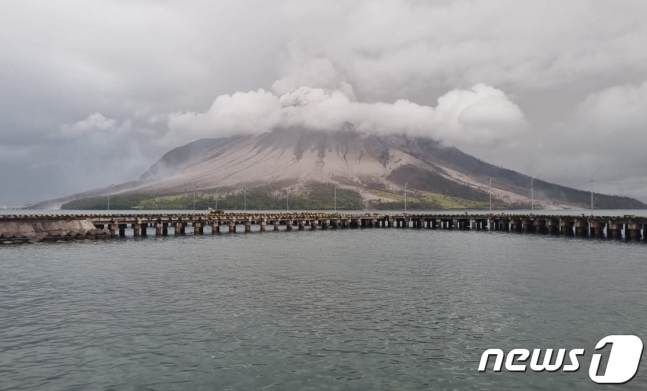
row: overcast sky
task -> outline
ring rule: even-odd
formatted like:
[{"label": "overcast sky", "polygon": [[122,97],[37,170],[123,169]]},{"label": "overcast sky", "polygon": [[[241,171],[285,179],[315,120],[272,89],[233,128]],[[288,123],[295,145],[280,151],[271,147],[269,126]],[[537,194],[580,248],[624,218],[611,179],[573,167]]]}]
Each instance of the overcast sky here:
[{"label": "overcast sky", "polygon": [[[13,205],[51,198],[137,178],[167,150],[199,138],[263,131],[282,125],[332,130],[347,121],[368,132],[428,135],[483,159],[549,181],[647,199],[647,1],[543,0],[432,1],[414,0],[250,0],[220,1],[120,0],[1,0],[0,11],[0,205]],[[601,166],[591,185],[591,172]]]}]

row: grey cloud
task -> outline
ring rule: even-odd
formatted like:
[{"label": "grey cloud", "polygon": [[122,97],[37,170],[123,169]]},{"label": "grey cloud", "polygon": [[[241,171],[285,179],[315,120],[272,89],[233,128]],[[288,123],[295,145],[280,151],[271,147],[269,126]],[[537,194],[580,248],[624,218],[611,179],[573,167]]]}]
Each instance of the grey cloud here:
[{"label": "grey cloud", "polygon": [[[639,111],[647,78],[646,24],[647,2],[636,0],[616,2],[590,0],[523,2],[512,0],[471,1],[363,0],[297,0],[217,2],[202,0],[188,2],[111,0],[50,2],[30,0],[6,0],[0,6],[0,173],[7,184],[0,191],[0,204],[24,203],[132,179],[169,148],[206,134],[215,136],[230,129],[204,129],[177,118],[209,118],[214,101],[225,95],[249,98],[251,91],[265,90],[271,101],[307,88],[347,97],[346,115],[357,119],[356,107],[391,107],[398,100],[411,102],[408,108],[437,113],[438,99],[453,91],[468,91],[475,85],[486,85],[505,94],[506,101],[518,108],[516,124],[524,124],[512,132],[504,122],[490,121],[488,128],[494,134],[482,143],[464,143],[475,127],[451,129],[446,122],[416,127],[434,136],[455,135],[446,139],[485,159],[550,180],[574,183],[584,181],[598,162],[606,168],[599,174],[609,182],[640,182],[645,176],[645,159],[637,146],[644,142],[646,118]],[[610,185],[599,190],[627,193],[647,200],[647,188],[636,185]],[[390,117],[382,122],[383,129],[397,127]],[[601,144],[615,153],[599,153]],[[488,118],[481,112],[478,123]]]}]

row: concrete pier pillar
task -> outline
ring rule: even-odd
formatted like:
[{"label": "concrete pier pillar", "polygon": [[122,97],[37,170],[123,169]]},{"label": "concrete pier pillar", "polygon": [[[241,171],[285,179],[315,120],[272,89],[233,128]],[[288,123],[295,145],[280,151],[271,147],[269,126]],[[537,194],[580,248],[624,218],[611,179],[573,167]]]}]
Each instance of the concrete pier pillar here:
[{"label": "concrete pier pillar", "polygon": [[529,232],[533,232],[533,227],[534,229],[533,222],[533,221],[529,219],[523,219],[521,225],[522,223],[522,231],[527,233]]},{"label": "concrete pier pillar", "polygon": [[559,224],[560,230],[562,235],[568,236],[572,236],[574,233],[573,229],[574,225],[574,221],[569,219],[561,219],[559,220]]},{"label": "concrete pier pillar", "polygon": [[231,220],[230,222],[229,220],[228,229],[229,227],[228,231],[231,233],[235,233],[236,231],[236,222],[235,220]]},{"label": "concrete pier pillar", "polygon": [[127,226],[127,224],[119,224],[119,236],[121,237],[125,237],[126,235],[125,231]]},{"label": "concrete pier pillar", "polygon": [[332,226],[335,229],[339,228],[339,219],[335,219],[337,218],[331,220]]},{"label": "concrete pier pillar", "polygon": [[607,235],[609,238],[620,239],[622,236],[623,223],[621,223],[613,221],[609,221],[608,226],[607,225],[608,229]]},{"label": "concrete pier pillar", "polygon": [[576,219],[574,224],[575,230],[575,234],[578,236],[588,236],[589,234],[589,225],[587,220],[583,219]]},{"label": "concrete pier pillar", "polygon": [[602,238],[604,235],[605,222],[601,220],[597,219],[593,219],[589,221],[590,229],[590,233],[591,237]]},{"label": "concrete pier pillar", "polygon": [[409,228],[410,226],[410,218],[406,217],[408,218],[404,218],[403,223],[403,228]]},{"label": "concrete pier pillar", "polygon": [[286,230],[288,231],[292,231],[293,225],[293,221],[291,220],[287,220],[286,225]]},{"label": "concrete pier pillar", "polygon": [[266,232],[266,226],[267,222],[265,218],[264,218],[260,220],[260,232]]},{"label": "concrete pier pillar", "polygon": [[202,235],[202,223],[200,222],[194,222],[193,225],[193,230],[194,235]]},{"label": "concrete pier pillar", "polygon": [[180,231],[181,235],[185,235],[186,233],[186,228],[188,224],[187,222],[182,222]]},{"label": "concrete pier pillar", "polygon": [[116,223],[112,223],[108,225],[108,228],[110,233],[110,237],[112,238],[116,238],[117,236],[117,227],[118,227]]},{"label": "concrete pier pillar", "polygon": [[328,219],[324,219],[322,222],[322,228],[324,229],[328,229],[330,226],[330,220]]},{"label": "concrete pier pillar", "polygon": [[280,221],[277,219],[276,218],[273,222],[273,230],[275,231],[279,231]]},{"label": "concrete pier pillar", "polygon": [[635,222],[631,222],[627,224],[627,229],[628,233],[627,237],[631,240],[638,240],[642,239],[642,234],[641,232],[642,228],[642,224],[634,223]]},{"label": "concrete pier pillar", "polygon": [[310,220],[310,228],[311,230],[315,230],[317,229],[318,221],[313,219],[314,220]]},{"label": "concrete pier pillar", "polygon": [[245,225],[245,231],[246,233],[251,232],[251,219],[246,219],[245,222],[244,227]]},{"label": "concrete pier pillar", "polygon": [[156,236],[161,236],[162,234],[162,223],[157,222],[155,226],[156,230]]},{"label": "concrete pier pillar", "polygon": [[212,224],[212,235],[220,233],[220,221],[213,221]]},{"label": "concrete pier pillar", "polygon": [[133,225],[134,235],[136,237],[140,237],[141,235],[142,229],[142,225],[138,223],[137,223]]},{"label": "concrete pier pillar", "polygon": [[174,235],[177,236],[181,235],[182,231],[182,223],[180,222],[176,222],[175,224],[174,231]]},{"label": "concrete pier pillar", "polygon": [[388,228],[392,228],[393,226],[393,218],[389,217],[388,220]]},{"label": "concrete pier pillar", "polygon": [[303,220],[299,220],[298,223],[298,230],[302,231],[303,230],[305,229],[305,221]]},{"label": "concrete pier pillar", "polygon": [[169,223],[164,222],[163,224],[162,222],[162,235],[164,236],[168,236],[168,229]]}]

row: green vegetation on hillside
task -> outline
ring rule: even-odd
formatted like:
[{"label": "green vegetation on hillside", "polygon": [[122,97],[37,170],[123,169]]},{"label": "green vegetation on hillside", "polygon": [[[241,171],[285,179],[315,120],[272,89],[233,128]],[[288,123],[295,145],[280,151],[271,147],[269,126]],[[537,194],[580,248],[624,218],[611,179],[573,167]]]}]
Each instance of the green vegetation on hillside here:
[{"label": "green vegetation on hillside", "polygon": [[[444,195],[436,193],[423,191],[409,191],[407,198],[407,209],[416,210],[424,209],[429,210],[458,209],[480,209],[489,208],[489,202],[478,201],[474,201],[462,198]],[[371,193],[382,198],[393,200],[394,201],[372,201],[370,205],[372,209],[385,210],[393,210],[404,209],[404,195],[381,190],[373,190]],[[494,200],[493,208],[503,207]]]},{"label": "green vegetation on hillside", "polygon": [[[286,197],[286,192],[274,187],[261,187],[246,190],[246,195],[241,190],[225,192],[229,189],[209,189],[195,193],[195,210],[203,210],[214,208],[233,210],[283,210],[287,208],[288,201]],[[153,195],[137,194],[119,194],[110,196],[110,209],[115,210],[192,210],[194,206],[194,196],[192,192],[182,194]],[[310,184],[304,192],[289,192],[289,209],[294,210],[334,209],[334,186],[319,184]],[[336,189],[337,209],[356,210],[365,208],[361,196],[355,191],[343,189]],[[62,209],[97,210],[107,210],[107,196],[83,199],[72,201],[63,205]],[[217,190],[221,195],[216,195]]]}]

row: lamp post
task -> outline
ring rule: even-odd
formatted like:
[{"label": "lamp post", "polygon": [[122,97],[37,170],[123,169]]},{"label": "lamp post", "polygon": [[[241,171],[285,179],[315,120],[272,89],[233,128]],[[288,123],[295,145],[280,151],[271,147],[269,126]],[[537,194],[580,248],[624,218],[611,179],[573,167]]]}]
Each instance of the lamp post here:
[{"label": "lamp post", "polygon": [[490,178],[489,185],[489,198],[490,203],[489,208],[490,212],[492,212],[492,182],[493,178]]},{"label": "lamp post", "polygon": [[109,187],[108,197],[107,204],[107,210],[110,211],[110,194],[111,190],[114,186],[114,184],[111,184]]},{"label": "lamp post", "polygon": [[408,182],[406,182],[405,185],[404,194],[405,192],[405,213],[407,210],[407,188]]},{"label": "lamp post", "polygon": [[602,169],[602,167],[598,167],[598,168],[594,170],[591,174],[591,182],[590,180],[591,186],[590,190],[591,202],[591,216],[593,216],[594,202],[593,186],[594,178],[594,174],[598,171]]},{"label": "lamp post", "polygon": [[337,211],[336,200],[336,194],[337,186],[335,186],[334,189],[334,209],[335,213]]},{"label": "lamp post", "polygon": [[534,211],[534,182],[535,178],[533,177],[532,176],[531,183],[531,210]]}]

